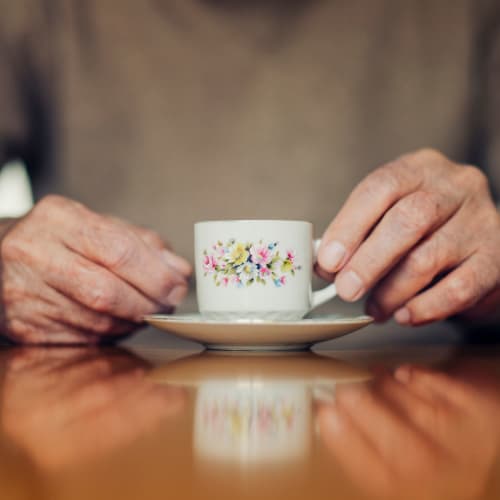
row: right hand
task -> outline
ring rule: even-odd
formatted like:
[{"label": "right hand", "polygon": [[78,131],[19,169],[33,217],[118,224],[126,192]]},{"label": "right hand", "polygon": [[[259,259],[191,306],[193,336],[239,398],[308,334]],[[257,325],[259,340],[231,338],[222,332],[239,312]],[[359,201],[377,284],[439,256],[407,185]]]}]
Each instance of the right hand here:
[{"label": "right hand", "polygon": [[186,295],[188,288],[187,279],[191,272],[191,266],[187,261],[171,252],[157,234],[152,231],[132,225],[115,218],[96,214],[77,202],[58,196],[48,196],[40,201],[28,214],[10,227],[0,241],[0,332],[15,341],[26,343],[83,343],[96,342],[103,336],[127,334],[143,322],[143,315],[163,311],[171,311]]}]

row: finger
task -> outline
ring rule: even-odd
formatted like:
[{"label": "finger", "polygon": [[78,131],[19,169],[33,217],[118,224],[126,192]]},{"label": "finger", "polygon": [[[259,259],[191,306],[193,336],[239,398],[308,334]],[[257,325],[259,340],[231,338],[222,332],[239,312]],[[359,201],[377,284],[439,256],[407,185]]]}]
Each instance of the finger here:
[{"label": "finger", "polygon": [[446,272],[455,267],[466,258],[470,256],[474,249],[473,243],[463,230],[464,221],[458,215],[453,217],[440,228],[419,244],[378,284],[371,294],[367,308],[367,312],[379,320],[387,319],[397,309],[425,288],[441,273]]},{"label": "finger", "polygon": [[45,297],[40,297],[40,309],[39,314],[44,314],[55,322],[60,322],[65,325],[87,331],[92,334],[105,335],[120,335],[128,333],[137,328],[137,323],[117,318],[108,314],[96,312],[83,305],[72,300],[56,290],[52,288],[47,287]]},{"label": "finger", "polygon": [[391,475],[385,462],[373,445],[352,419],[347,412],[335,405],[321,405],[318,410],[317,417],[317,422],[322,440],[332,453],[346,474],[356,482],[359,478],[360,470],[366,473],[371,487],[374,480],[378,489],[387,489],[391,482]]},{"label": "finger", "polygon": [[187,279],[192,273],[192,266],[187,260],[180,256],[176,254],[171,250],[167,248],[163,250],[162,254],[167,264],[171,267],[176,271],[180,273]]},{"label": "finger", "polygon": [[392,268],[398,263],[403,256],[427,234],[445,222],[458,207],[447,198],[438,198],[434,195],[421,191],[416,191],[397,202],[385,215],[367,239],[362,243],[344,269],[340,271],[335,280],[339,295],[345,300],[357,300]]},{"label": "finger", "polygon": [[401,382],[397,379],[402,375],[395,376],[389,375],[378,380],[377,387],[378,393],[397,411],[402,414],[404,419],[417,429],[430,440],[440,442],[442,437],[448,435],[447,430],[449,428],[450,414],[450,407],[438,399],[414,390],[407,383]]},{"label": "finger", "polygon": [[129,230],[125,226],[110,221],[89,212],[87,216],[88,223],[77,231],[69,226],[61,236],[65,244],[73,251],[105,268],[135,288],[150,299],[166,306],[174,306],[179,304],[179,298],[183,297],[187,284],[185,277],[176,271],[166,263],[160,252],[147,246],[141,238],[134,232]]},{"label": "finger", "polygon": [[114,274],[77,254],[66,251],[57,251],[58,257],[56,261],[52,262],[52,268],[42,270],[43,277],[48,284],[64,295],[94,311],[111,315],[131,322],[141,322],[144,315],[154,313],[162,309],[162,306],[144,295]]},{"label": "finger", "polygon": [[412,299],[402,308],[398,309],[393,317],[401,324],[417,325],[443,319],[468,309],[499,285],[499,272],[496,266],[490,262],[489,258],[478,252],[469,257],[466,261],[431,288]]},{"label": "finger", "polygon": [[14,318],[6,321],[7,332],[7,336],[15,342],[21,343],[27,345],[35,345],[39,346],[48,345],[92,345],[98,343],[99,339],[98,337],[87,332],[74,328],[47,320],[39,320],[33,323]]},{"label": "finger", "polygon": [[317,276],[326,281],[333,282],[335,277],[335,273],[330,273],[326,271],[322,268],[316,263],[314,266],[314,270],[317,275]]},{"label": "finger", "polygon": [[440,372],[424,367],[409,364],[405,364],[397,368],[394,374],[395,379],[406,387],[410,391],[421,399],[433,404],[437,403],[441,405],[445,404],[451,407],[456,407],[467,408],[470,403],[470,399],[467,394],[468,392],[464,384],[445,373]]},{"label": "finger", "polygon": [[369,439],[381,456],[391,462],[396,458],[401,448],[415,450],[415,458],[417,458],[416,450],[424,450],[429,443],[425,442],[422,435],[413,427],[381,397],[371,384],[351,384],[339,387],[336,394],[337,406],[343,409],[349,415],[359,428]]},{"label": "finger", "polygon": [[125,226],[130,230],[136,233],[144,242],[148,246],[159,251],[167,264],[168,265],[181,274],[186,277],[190,276],[192,272],[192,268],[188,261],[174,253],[170,244],[163,239],[158,233],[148,228],[141,226],[136,226],[114,216],[107,216],[108,219],[118,224],[121,224]]},{"label": "finger", "polygon": [[116,401],[140,387],[144,378],[144,372],[141,368],[114,375],[105,379],[97,380],[92,383],[83,385],[72,394],[71,408],[75,417],[93,413],[102,409],[110,406]]},{"label": "finger", "polygon": [[318,255],[318,262],[323,269],[329,272],[336,272],[343,266],[382,216],[396,201],[418,189],[421,182],[418,176],[414,174],[414,170],[406,165],[407,159],[401,159],[377,169],[366,177],[352,192],[338,214],[324,233]]}]

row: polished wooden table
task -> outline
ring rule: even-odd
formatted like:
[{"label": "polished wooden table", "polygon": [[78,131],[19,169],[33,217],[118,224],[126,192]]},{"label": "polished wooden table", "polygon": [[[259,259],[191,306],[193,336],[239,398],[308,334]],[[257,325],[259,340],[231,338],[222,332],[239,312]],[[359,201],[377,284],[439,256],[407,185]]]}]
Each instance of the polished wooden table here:
[{"label": "polished wooden table", "polygon": [[325,499],[377,498],[416,499],[500,498],[500,348],[493,344],[485,346],[441,343],[334,350],[280,355],[231,354],[203,352],[175,344],[150,346],[147,342],[104,348],[4,348],[0,350],[1,414],[0,449],[0,499],[65,499],[192,499],[196,498]]}]

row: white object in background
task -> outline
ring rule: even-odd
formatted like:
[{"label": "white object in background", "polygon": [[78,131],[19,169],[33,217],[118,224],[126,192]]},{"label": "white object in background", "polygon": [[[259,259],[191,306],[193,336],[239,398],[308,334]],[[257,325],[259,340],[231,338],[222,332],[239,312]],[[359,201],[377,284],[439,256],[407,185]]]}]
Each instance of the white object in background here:
[{"label": "white object in background", "polygon": [[2,169],[0,166],[0,217],[18,217],[23,215],[31,209],[33,205],[33,197],[30,183],[25,166],[20,162],[15,162],[7,163]]}]

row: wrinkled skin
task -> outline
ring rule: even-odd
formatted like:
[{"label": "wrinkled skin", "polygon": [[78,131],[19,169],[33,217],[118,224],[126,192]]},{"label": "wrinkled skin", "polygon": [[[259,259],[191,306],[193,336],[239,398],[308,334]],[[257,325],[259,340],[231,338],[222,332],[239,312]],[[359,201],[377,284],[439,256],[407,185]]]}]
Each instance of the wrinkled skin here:
[{"label": "wrinkled skin", "polygon": [[402,324],[420,325],[466,312],[469,317],[485,317],[492,314],[500,304],[500,216],[490,194],[487,179],[481,171],[474,167],[454,163],[436,151],[425,149],[402,157],[373,171],[354,190],[325,233],[319,253],[319,273],[326,276],[335,273],[339,296],[348,301],[355,301],[368,294],[367,312],[381,322],[393,316]]},{"label": "wrinkled skin", "polygon": [[191,272],[190,264],[172,252],[155,232],[129,224],[116,218],[96,214],[79,203],[57,196],[50,196],[43,199],[23,218],[11,225],[0,240],[0,268],[1,290],[0,331],[14,341],[25,343],[90,343],[127,334],[141,324],[143,315],[161,311],[171,311],[186,295],[188,288],[187,280]]}]

